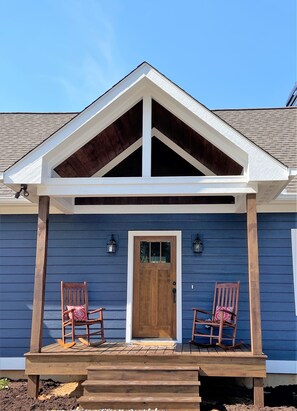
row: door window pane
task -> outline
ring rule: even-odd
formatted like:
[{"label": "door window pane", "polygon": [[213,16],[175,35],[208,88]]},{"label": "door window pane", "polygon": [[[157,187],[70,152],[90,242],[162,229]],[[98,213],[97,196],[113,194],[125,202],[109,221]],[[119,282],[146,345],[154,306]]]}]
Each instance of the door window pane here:
[{"label": "door window pane", "polygon": [[152,242],[151,245],[151,257],[150,262],[155,263],[159,263],[160,261],[160,242]]},{"label": "door window pane", "polygon": [[140,263],[171,263],[171,245],[170,241],[155,242],[144,241],[140,241]]},{"label": "door window pane", "polygon": [[162,255],[161,261],[164,263],[170,263],[171,243],[169,242],[162,242],[161,245],[161,257]]},{"label": "door window pane", "polygon": [[149,254],[150,256],[149,250],[150,246],[149,248],[150,243],[145,241],[141,241],[140,244],[140,262],[143,263],[148,263],[149,261]]}]

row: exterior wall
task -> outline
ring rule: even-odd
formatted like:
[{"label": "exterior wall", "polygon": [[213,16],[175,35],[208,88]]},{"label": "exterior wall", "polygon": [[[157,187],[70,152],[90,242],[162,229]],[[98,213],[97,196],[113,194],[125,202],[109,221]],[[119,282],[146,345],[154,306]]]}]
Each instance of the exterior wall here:
[{"label": "exterior wall", "polygon": [[[91,307],[106,306],[106,335],[108,339],[125,339],[126,314],[128,230],[182,230],[183,320],[183,337],[185,341],[190,339],[192,320],[192,307],[196,306],[210,310],[214,281],[241,281],[238,339],[249,343],[249,316],[246,232],[246,214],[219,214],[215,215],[201,214],[177,215],[84,215],[79,216],[51,215],[49,226],[49,246],[43,345],[49,344],[60,337],[60,281],[88,281]],[[295,314],[292,267],[291,228],[297,227],[295,214],[260,214],[258,219],[263,339],[263,348],[270,360],[296,360],[296,318]],[[32,215],[0,216],[0,357],[21,357],[29,348],[34,275],[36,228],[37,217]],[[192,240],[198,232],[204,243],[203,255],[193,255],[191,247]],[[112,233],[116,235],[119,247],[116,255],[107,255],[106,243]]]}]

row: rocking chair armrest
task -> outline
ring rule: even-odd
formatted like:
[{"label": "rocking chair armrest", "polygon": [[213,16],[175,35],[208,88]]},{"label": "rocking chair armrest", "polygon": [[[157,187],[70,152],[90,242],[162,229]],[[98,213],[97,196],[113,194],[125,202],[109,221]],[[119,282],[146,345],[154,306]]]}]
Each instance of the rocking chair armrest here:
[{"label": "rocking chair armrest", "polygon": [[212,314],[208,311],[203,310],[198,308],[192,308],[194,311],[209,315],[211,316]]},{"label": "rocking chair armrest", "polygon": [[70,313],[75,311],[75,310],[74,306],[73,308],[66,310],[63,311],[63,315],[66,315]]},{"label": "rocking chair armrest", "polygon": [[99,312],[101,312],[105,310],[105,308],[99,308],[88,312],[88,314],[93,314]]}]

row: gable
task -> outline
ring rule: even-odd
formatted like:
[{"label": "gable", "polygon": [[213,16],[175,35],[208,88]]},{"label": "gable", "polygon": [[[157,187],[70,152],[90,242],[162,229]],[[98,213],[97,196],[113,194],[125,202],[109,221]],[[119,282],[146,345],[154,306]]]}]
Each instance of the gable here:
[{"label": "gable", "polygon": [[[202,171],[209,170],[212,175],[241,175],[244,168],[220,150],[206,139],[196,132],[154,100],[152,100],[151,127],[152,143],[152,157],[151,176],[177,176],[204,175]],[[130,177],[135,176],[142,177],[142,142],[135,144],[142,136],[143,100],[131,108],[61,163],[53,169],[61,177],[72,178],[78,177],[107,176]],[[190,164],[166,145],[167,140],[182,150],[199,163],[201,171]],[[120,162],[115,164],[117,170],[112,173],[113,167],[106,172],[102,169],[133,145],[136,151]],[[172,165],[170,172],[170,161]],[[163,143],[159,140],[163,138]]]},{"label": "gable", "polygon": [[[42,195],[47,195],[64,204],[62,208],[72,212],[77,198],[97,198],[137,196],[150,198],[164,196],[173,198],[182,197],[205,196],[231,196],[237,208],[240,204],[243,196],[248,193],[259,193],[258,200],[264,201],[275,196],[288,181],[288,169],[274,158],[253,143],[146,63],[139,67],[51,136],[5,172],[3,183],[16,190],[19,184],[28,184],[31,202]],[[135,170],[129,170],[132,163]]]}]

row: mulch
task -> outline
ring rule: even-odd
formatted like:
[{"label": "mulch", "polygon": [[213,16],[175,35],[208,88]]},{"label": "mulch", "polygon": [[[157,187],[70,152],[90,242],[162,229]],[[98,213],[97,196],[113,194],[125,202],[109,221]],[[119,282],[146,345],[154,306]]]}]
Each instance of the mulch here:
[{"label": "mulch", "polygon": [[[253,407],[252,402],[252,391],[242,386],[236,386],[231,382],[223,383],[222,379],[209,381],[209,378],[207,383],[201,385],[201,394],[203,401],[201,405],[201,411],[209,411],[213,410],[220,411],[291,411],[297,411],[297,385],[279,386],[275,388],[265,388],[265,407],[260,409]],[[76,393],[69,394],[61,396],[52,396],[43,400],[30,398],[27,394],[27,381],[10,381],[7,389],[0,390],[0,411],[47,411],[60,410],[67,411],[79,409],[77,400]],[[40,394],[44,397],[48,395],[52,390],[61,384],[50,380],[41,382]]]}]

